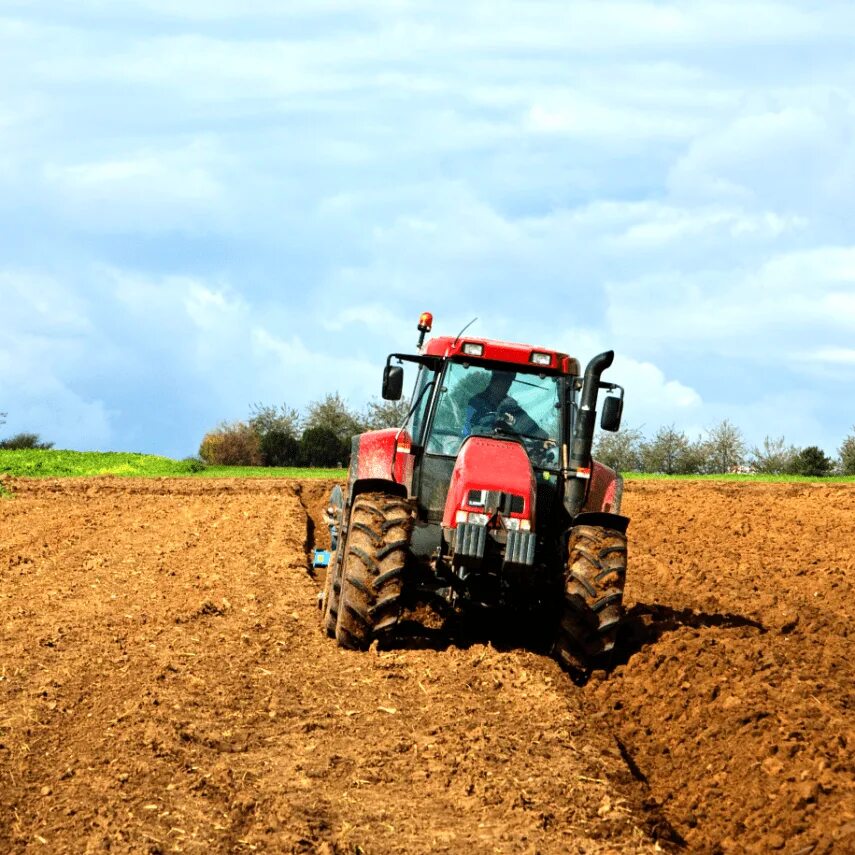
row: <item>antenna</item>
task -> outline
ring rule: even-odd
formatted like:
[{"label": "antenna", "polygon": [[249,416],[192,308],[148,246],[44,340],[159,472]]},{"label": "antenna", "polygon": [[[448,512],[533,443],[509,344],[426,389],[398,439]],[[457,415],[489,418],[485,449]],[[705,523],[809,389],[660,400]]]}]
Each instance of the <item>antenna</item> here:
[{"label": "antenna", "polygon": [[458,334],[453,343],[456,344],[457,342],[466,330],[479,319],[475,316],[468,324],[464,326]]}]

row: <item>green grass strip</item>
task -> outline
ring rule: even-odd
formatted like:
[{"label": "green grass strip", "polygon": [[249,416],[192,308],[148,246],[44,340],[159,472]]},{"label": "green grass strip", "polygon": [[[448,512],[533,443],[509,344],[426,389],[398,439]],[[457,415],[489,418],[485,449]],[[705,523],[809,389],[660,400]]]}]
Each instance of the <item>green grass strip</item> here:
[{"label": "green grass strip", "polygon": [[654,473],[644,473],[630,472],[623,473],[623,477],[628,480],[707,481],[716,481],[746,483],[855,483],[855,476],[822,476],[777,475],[755,474],[705,474],[669,475]]},{"label": "green grass strip", "polygon": [[89,477],[107,475],[127,477],[205,477],[222,478],[227,477],[248,478],[275,477],[298,478],[344,478],[348,472],[343,469],[324,469],[289,467],[232,467],[224,466],[208,467],[200,471],[198,460],[175,460],[161,456],[119,452],[84,452],[61,450],[0,450],[0,476],[47,478],[64,477]]},{"label": "green grass strip", "polygon": [[229,466],[211,466],[195,474],[196,477],[209,478],[288,478],[311,479],[346,479],[348,469],[338,469],[291,467],[251,467]]},{"label": "green grass strip", "polygon": [[[60,450],[0,450],[0,476],[53,478],[58,477],[88,477],[106,475],[134,477],[264,478],[337,479],[344,480],[347,476],[347,469],[335,469],[292,467],[209,466],[199,472],[199,462],[194,460],[175,460],[161,456],[119,452],[84,452]],[[719,474],[710,475],[668,475],[645,473],[623,473],[626,480],[715,481],[746,483],[855,483],[855,476],[812,477],[789,475]]]}]

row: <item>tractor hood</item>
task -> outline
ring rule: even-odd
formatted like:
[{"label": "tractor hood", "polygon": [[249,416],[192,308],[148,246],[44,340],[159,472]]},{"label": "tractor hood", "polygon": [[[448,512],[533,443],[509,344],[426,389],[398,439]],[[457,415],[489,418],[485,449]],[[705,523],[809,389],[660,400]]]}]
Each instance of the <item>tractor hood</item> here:
[{"label": "tractor hood", "polygon": [[456,528],[458,521],[465,518],[465,514],[486,515],[492,522],[497,515],[509,519],[526,520],[533,531],[535,524],[535,506],[536,482],[529,458],[523,446],[517,440],[472,436],[465,440],[458,455],[451,477],[442,523],[444,528]]}]

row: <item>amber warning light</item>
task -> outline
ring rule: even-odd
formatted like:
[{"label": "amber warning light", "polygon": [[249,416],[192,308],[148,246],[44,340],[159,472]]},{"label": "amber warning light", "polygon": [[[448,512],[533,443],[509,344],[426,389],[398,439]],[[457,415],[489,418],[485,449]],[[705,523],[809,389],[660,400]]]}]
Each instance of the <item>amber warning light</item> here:
[{"label": "amber warning light", "polygon": [[424,342],[425,335],[431,331],[433,320],[433,315],[429,312],[424,312],[419,316],[418,330],[420,334],[418,345],[418,349],[420,350]]}]

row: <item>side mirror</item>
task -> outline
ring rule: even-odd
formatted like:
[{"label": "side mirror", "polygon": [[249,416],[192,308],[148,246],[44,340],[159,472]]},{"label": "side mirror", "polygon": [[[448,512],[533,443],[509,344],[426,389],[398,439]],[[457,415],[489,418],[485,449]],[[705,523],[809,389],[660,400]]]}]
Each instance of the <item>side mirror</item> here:
[{"label": "side mirror", "polygon": [[402,366],[387,365],[384,370],[382,392],[382,398],[386,400],[396,401],[401,399],[403,390],[404,371]]},{"label": "side mirror", "polygon": [[604,399],[600,425],[603,430],[614,432],[619,430],[621,421],[623,405],[623,400],[619,397],[611,396]]}]

